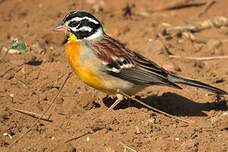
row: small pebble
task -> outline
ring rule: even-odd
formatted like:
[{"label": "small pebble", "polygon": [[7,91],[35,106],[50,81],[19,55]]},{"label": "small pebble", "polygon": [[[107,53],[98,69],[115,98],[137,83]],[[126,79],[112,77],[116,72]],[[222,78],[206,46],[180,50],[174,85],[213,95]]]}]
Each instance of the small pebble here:
[{"label": "small pebble", "polygon": [[171,25],[167,23],[162,23],[158,25],[160,26],[158,27],[166,28],[171,27]]},{"label": "small pebble", "polygon": [[86,140],[88,143],[90,141],[90,137],[87,137]]},{"label": "small pebble", "polygon": [[8,136],[11,140],[12,138],[12,136],[8,133],[3,133],[3,136]]},{"label": "small pebble", "polygon": [[150,123],[155,123],[155,119],[153,118],[152,118],[148,120]]},{"label": "small pebble", "polygon": [[11,93],[9,96],[13,98],[14,96],[15,95]]},{"label": "small pebble", "polygon": [[136,134],[140,134],[141,133],[139,127],[137,126],[135,126],[136,130]]},{"label": "small pebble", "polygon": [[228,116],[228,112],[224,112],[222,115],[224,116]]}]

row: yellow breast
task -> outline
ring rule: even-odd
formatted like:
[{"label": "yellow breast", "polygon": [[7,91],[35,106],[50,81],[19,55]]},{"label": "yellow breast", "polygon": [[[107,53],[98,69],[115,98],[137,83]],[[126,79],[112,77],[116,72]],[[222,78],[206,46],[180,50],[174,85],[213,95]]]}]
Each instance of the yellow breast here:
[{"label": "yellow breast", "polygon": [[105,92],[105,89],[104,84],[98,73],[95,73],[92,68],[94,64],[89,61],[82,65],[80,63],[80,55],[83,51],[80,41],[77,41],[76,37],[71,35],[69,39],[68,40],[66,51],[66,55],[71,66],[73,70],[80,79],[85,83],[92,87],[100,90]]}]

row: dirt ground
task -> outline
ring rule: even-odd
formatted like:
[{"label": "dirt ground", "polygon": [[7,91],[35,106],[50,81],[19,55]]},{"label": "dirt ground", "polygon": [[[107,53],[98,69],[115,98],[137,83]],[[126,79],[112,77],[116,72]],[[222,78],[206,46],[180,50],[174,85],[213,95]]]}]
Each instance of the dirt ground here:
[{"label": "dirt ground", "polygon": [[[104,25],[106,33],[121,41],[129,48],[140,53],[159,64],[181,75],[202,81],[228,91],[228,59],[201,61],[182,59],[175,59],[168,57],[169,53],[180,56],[190,57],[228,56],[228,30],[227,26],[213,27],[198,32],[165,33],[164,29],[170,26],[178,26],[195,25],[204,21],[213,19],[217,16],[227,17],[228,11],[227,7],[228,1],[224,0],[219,0],[199,17],[199,13],[208,5],[197,5],[176,9],[158,10],[173,5],[178,0],[139,0],[130,1],[117,0],[113,1],[91,0],[84,1],[66,0],[45,1],[41,0],[0,0],[0,91],[0,151],[21,152],[109,152],[156,152],[160,151],[169,152],[179,151],[184,152],[228,152],[228,115],[227,96],[221,97],[221,101],[214,95],[204,90],[183,86],[183,90],[177,90],[172,88],[152,86],[137,94],[137,98],[153,107],[190,122],[188,123],[168,117],[147,108],[133,101],[129,107],[127,102],[120,103],[113,111],[106,112],[107,108],[114,102],[114,98],[110,97],[85,85],[73,74],[65,85],[59,96],[45,116],[49,118],[52,122],[42,120],[25,136],[12,146],[11,144],[29,129],[37,119],[15,111],[17,109],[38,114],[42,114],[51,103],[71,69],[65,57],[64,34],[51,31],[55,26],[59,24],[67,13],[74,10],[85,10],[96,16]],[[9,54],[4,57],[5,52],[10,45],[11,41],[16,39],[20,42],[26,42],[27,50],[20,54]],[[190,40],[190,36],[196,38]],[[194,1],[198,3],[203,1]]]}]

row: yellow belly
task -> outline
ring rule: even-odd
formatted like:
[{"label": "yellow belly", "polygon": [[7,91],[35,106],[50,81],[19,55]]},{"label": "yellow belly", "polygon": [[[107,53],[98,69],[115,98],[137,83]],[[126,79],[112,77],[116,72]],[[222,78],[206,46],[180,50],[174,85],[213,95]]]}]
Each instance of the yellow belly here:
[{"label": "yellow belly", "polygon": [[106,92],[104,84],[101,78],[95,73],[91,70],[91,68],[93,65],[94,64],[89,62],[82,66],[80,63],[80,54],[83,50],[81,49],[80,42],[76,41],[69,41],[67,45],[66,51],[66,55],[71,66],[76,75],[85,83],[92,87],[100,90]]}]

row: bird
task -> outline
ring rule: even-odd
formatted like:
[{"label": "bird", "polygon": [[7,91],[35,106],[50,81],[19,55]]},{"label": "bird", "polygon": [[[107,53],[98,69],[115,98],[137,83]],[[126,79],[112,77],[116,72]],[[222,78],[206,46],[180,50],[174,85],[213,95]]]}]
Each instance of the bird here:
[{"label": "bird", "polygon": [[151,60],[138,53],[127,48],[119,41],[107,35],[104,31],[102,23],[95,17],[91,14],[85,11],[72,11],[66,15],[61,23],[54,28],[55,31],[61,31],[65,32],[66,38],[66,56],[72,69],[77,76],[86,84],[109,95],[116,95],[117,99],[107,110],[111,110],[124,99],[122,92],[130,96],[133,95],[147,87],[153,85],[166,86],[178,89],[183,89],[177,84],[181,84],[203,89],[219,95],[227,95],[227,92],[223,90],[202,82],[196,80],[185,78],[167,70],[157,64]]}]

